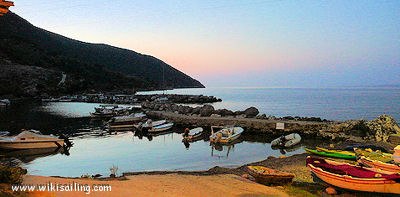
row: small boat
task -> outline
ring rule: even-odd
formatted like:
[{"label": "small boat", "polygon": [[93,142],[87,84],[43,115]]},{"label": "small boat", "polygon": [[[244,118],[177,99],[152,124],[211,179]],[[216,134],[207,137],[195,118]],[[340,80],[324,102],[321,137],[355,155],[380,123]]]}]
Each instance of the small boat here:
[{"label": "small boat", "polygon": [[159,126],[163,124],[167,123],[167,120],[164,119],[164,120],[153,121],[150,119],[148,120],[144,123],[141,125],[141,127],[148,128]]},{"label": "small boat", "polygon": [[334,150],[325,148],[317,147],[316,146],[316,150],[323,152],[334,153],[344,154],[349,155],[355,156],[355,152],[348,151],[344,150]]},{"label": "small boat", "polygon": [[210,142],[215,143],[228,143],[232,142],[240,137],[241,134],[243,133],[244,129],[240,127],[227,127],[223,128],[219,131],[214,133],[213,129],[218,127],[211,127],[212,132],[210,138]]},{"label": "small boat", "polygon": [[400,183],[398,182],[400,179],[400,175],[393,173],[391,174],[385,171],[380,171],[378,172],[373,169],[368,169],[342,163],[316,158],[307,157],[307,165],[310,169],[313,174],[320,179],[325,182],[329,184],[340,188],[358,191],[368,192],[385,193],[400,194]]},{"label": "small boat", "polygon": [[6,136],[10,134],[10,132],[6,131],[0,131],[0,137]]},{"label": "small boat", "polygon": [[174,124],[172,123],[165,123],[167,124],[157,125],[159,126],[154,126],[149,129],[148,128],[148,132],[154,133],[155,132],[160,132],[168,130],[172,128]]},{"label": "small boat", "polygon": [[380,151],[379,150],[375,151],[372,150],[367,148],[368,149],[362,149],[354,148],[354,152],[355,152],[357,157],[359,157],[363,156],[368,158],[372,160],[384,162],[384,163],[393,162],[393,155],[388,153],[384,153]]},{"label": "small boat", "polygon": [[118,116],[113,118],[108,122],[109,124],[109,129],[113,131],[122,130],[133,130],[134,128],[134,124],[138,123],[138,122],[143,120],[146,116],[145,114],[141,113],[134,113],[136,114],[132,114],[124,116]]},{"label": "small boat", "polygon": [[189,130],[188,134],[186,137],[183,133],[183,141],[187,141],[189,142],[194,141],[202,137],[203,132],[203,128],[199,127]]},{"label": "small boat", "polygon": [[291,147],[298,144],[301,140],[301,136],[300,135],[296,133],[292,133],[292,134],[287,135],[276,139],[271,142],[271,146],[279,146],[284,147],[286,148]]},{"label": "small boat", "polygon": [[380,161],[376,161],[365,157],[363,156],[362,155],[358,161],[358,162],[366,166],[373,168],[381,169],[382,170],[396,173],[400,173],[400,166],[395,164],[385,163]]},{"label": "small boat", "polygon": [[309,153],[317,155],[326,157],[330,157],[344,159],[352,160],[356,160],[356,156],[355,155],[351,155],[339,153],[331,152],[320,151],[312,149],[305,148],[305,151]]},{"label": "small boat", "polygon": [[247,166],[249,174],[255,178],[256,182],[266,185],[277,184],[281,185],[284,184],[292,182],[292,181],[295,176],[294,174],[280,171],[272,169],[262,166]]},{"label": "small boat", "polygon": [[30,132],[26,130],[15,136],[5,137],[0,138],[0,148],[3,149],[26,149],[41,148],[45,148],[62,147],[64,144],[64,139],[60,139],[56,137],[52,136],[39,134],[35,131],[31,130]]}]

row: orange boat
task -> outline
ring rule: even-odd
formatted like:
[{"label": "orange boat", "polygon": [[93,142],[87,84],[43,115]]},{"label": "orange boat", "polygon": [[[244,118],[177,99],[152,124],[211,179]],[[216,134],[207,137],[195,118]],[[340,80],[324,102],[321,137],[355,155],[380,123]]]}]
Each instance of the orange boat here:
[{"label": "orange boat", "polygon": [[[320,161],[316,160],[311,162],[308,161],[307,164],[313,174],[323,181],[331,185],[341,188],[350,190],[368,192],[383,193],[400,194],[400,184],[398,179],[394,179],[384,178],[380,176],[391,176],[390,174],[376,173],[376,178],[360,178],[343,174],[338,174],[328,171],[328,169],[322,169],[322,167],[315,167],[319,165]],[[329,165],[336,165],[328,161],[325,162]]]},{"label": "orange boat", "polygon": [[400,173],[400,166],[395,164],[385,163],[380,161],[372,160],[363,156],[357,161],[360,163],[366,166],[373,168],[377,168],[382,170],[396,173]]},{"label": "orange boat", "polygon": [[293,179],[295,175],[290,173],[280,171],[272,169],[262,166],[247,166],[249,174],[255,178],[256,182],[266,185],[277,184],[281,185],[284,184],[292,182]]}]

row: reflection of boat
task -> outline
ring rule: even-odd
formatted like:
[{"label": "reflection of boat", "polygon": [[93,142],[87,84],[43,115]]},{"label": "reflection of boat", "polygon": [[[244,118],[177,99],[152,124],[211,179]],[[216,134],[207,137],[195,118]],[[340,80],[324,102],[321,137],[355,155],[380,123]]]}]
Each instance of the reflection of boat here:
[{"label": "reflection of boat", "polygon": [[201,138],[203,133],[203,128],[199,127],[192,129],[188,131],[187,135],[183,134],[183,141],[192,142],[197,140]]},{"label": "reflection of boat", "polygon": [[0,152],[0,154],[4,155],[6,157],[10,157],[17,158],[26,163],[30,162],[38,158],[53,155],[55,155],[59,153],[67,155],[69,155],[69,149],[65,147],[62,147],[58,148],[49,148],[29,149],[25,149],[9,151],[4,152]]},{"label": "reflection of boat", "polygon": [[[229,156],[229,152],[230,154],[231,149],[234,149],[234,144],[228,145],[224,145],[212,143],[211,146],[211,156],[214,157],[222,158],[224,157],[228,158]],[[216,151],[223,152],[225,148],[226,151],[226,155],[219,155],[214,153],[214,148]]]},{"label": "reflection of boat", "polygon": [[157,125],[159,126],[154,126],[149,129],[148,128],[148,132],[153,133],[158,132],[162,132],[168,130],[172,128],[174,124],[172,123],[165,123],[167,124]]},{"label": "reflection of boat", "polygon": [[337,152],[330,152],[320,151],[312,149],[305,148],[305,150],[306,152],[321,156],[327,157],[338,158],[352,160],[356,160],[356,156],[354,155],[350,155]]},{"label": "reflection of boat", "polygon": [[214,128],[222,128],[213,126],[212,125],[211,130],[210,142],[217,143],[230,143],[235,140],[238,139],[244,130],[243,128],[239,127],[225,127],[220,130],[221,131],[214,132]]},{"label": "reflection of boat", "polygon": [[300,143],[301,139],[300,135],[296,133],[293,133],[288,135],[280,137],[276,139],[271,142],[271,146],[277,146],[286,147],[291,147],[299,143]]},{"label": "reflection of boat", "polygon": [[387,171],[398,173],[400,173],[400,166],[395,164],[385,163],[380,161],[376,161],[365,157],[364,156],[360,156],[362,157],[357,161],[360,163],[366,166],[373,168],[375,168]]},{"label": "reflection of boat", "polygon": [[274,150],[280,150],[281,154],[285,154],[289,152],[292,152],[298,150],[302,148],[301,144],[297,144],[297,145],[287,148],[276,146],[271,146],[271,149]]},{"label": "reflection of boat", "polygon": [[64,144],[64,139],[60,139],[56,137],[52,136],[44,135],[25,130],[19,134],[15,136],[8,137],[4,137],[0,138],[0,148],[5,149],[24,149],[41,148],[45,148],[62,147]]},{"label": "reflection of boat", "polygon": [[272,169],[262,166],[247,166],[249,174],[255,178],[256,182],[266,185],[275,184],[279,184],[279,185],[288,183],[292,182],[293,179],[295,175],[291,173],[284,172]]},{"label": "reflection of boat", "polygon": [[307,165],[311,170],[313,174],[323,181],[331,185],[342,188],[351,190],[367,192],[387,193],[400,194],[400,184],[395,180],[400,180],[400,174],[391,174],[386,171],[377,171],[373,169],[368,169],[355,166],[348,164],[331,161],[323,159],[307,157]]}]

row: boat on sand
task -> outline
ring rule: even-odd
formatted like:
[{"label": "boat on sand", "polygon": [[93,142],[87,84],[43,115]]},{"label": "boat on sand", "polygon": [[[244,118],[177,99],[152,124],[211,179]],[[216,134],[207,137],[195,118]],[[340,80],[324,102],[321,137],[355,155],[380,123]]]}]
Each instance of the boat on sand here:
[{"label": "boat on sand", "polygon": [[262,166],[247,166],[248,170],[248,173],[255,178],[256,182],[266,185],[268,185],[275,184],[280,185],[292,182],[292,181],[295,176],[294,174],[280,171],[269,168]]},{"label": "boat on sand", "polygon": [[24,149],[45,148],[49,148],[62,147],[64,144],[64,139],[61,139],[54,136],[44,135],[37,133],[37,131],[29,130],[31,131],[25,130],[19,134],[15,136],[5,137],[0,138],[0,148],[3,149]]},{"label": "boat on sand", "polygon": [[362,155],[358,161],[358,162],[366,166],[373,168],[382,169],[380,170],[388,171],[396,173],[400,173],[400,166],[396,164],[385,163],[380,161],[373,160],[369,158],[363,156]]},{"label": "boat on sand", "polygon": [[306,162],[312,173],[317,177],[323,181],[329,184],[340,188],[357,191],[370,192],[383,193],[400,194],[400,175],[395,173],[390,173],[386,171],[377,171],[377,169],[365,168],[355,166],[348,164],[337,162],[327,160],[318,158],[307,157]]},{"label": "boat on sand", "polygon": [[305,148],[305,151],[309,153],[325,157],[329,157],[336,158],[352,160],[356,160],[356,156],[354,155],[345,154],[337,152],[330,152],[320,151],[318,150]]}]

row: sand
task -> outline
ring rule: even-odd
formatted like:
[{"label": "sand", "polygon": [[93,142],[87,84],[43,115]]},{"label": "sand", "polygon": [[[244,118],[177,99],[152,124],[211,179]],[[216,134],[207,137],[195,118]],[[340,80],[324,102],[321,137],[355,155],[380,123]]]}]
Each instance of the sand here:
[{"label": "sand", "polygon": [[230,174],[202,176],[174,174],[167,174],[165,175],[144,175],[126,176],[127,180],[111,180],[105,181],[101,180],[81,179],[73,179],[38,176],[27,175],[24,180],[24,184],[46,184],[50,182],[54,184],[72,184],[76,183],[82,185],[87,184],[91,185],[96,184],[107,184],[112,187],[112,191],[92,191],[88,194],[82,191],[76,192],[40,192],[30,193],[30,196],[53,197],[58,197],[71,196],[75,197],[86,196],[97,196],[102,197],[113,196],[171,196],[182,197],[186,196],[190,197],[217,196],[290,196],[284,192],[282,188],[273,187],[269,187],[252,182],[239,176]]}]

